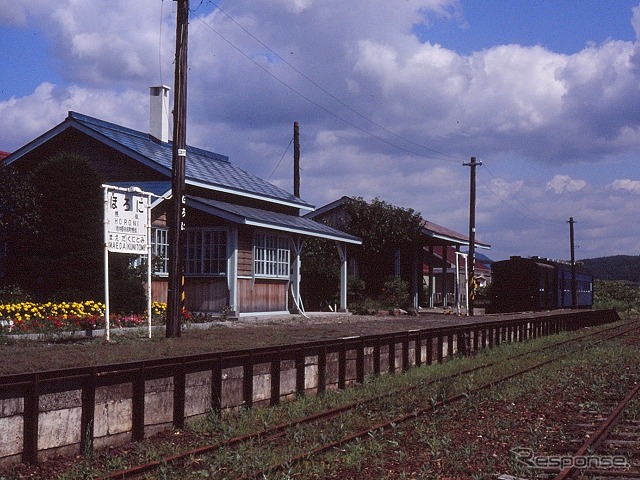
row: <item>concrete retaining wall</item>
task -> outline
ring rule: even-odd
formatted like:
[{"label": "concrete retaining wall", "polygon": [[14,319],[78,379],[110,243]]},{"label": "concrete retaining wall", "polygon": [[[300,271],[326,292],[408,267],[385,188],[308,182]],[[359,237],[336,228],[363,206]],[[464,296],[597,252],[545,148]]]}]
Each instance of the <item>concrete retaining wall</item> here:
[{"label": "concrete retaining wall", "polygon": [[[38,461],[59,455],[80,453],[81,441],[82,391],[78,389],[41,395],[38,408]],[[133,388],[131,382],[114,385],[97,387],[95,393],[93,436],[90,440],[96,449],[128,442],[132,439]],[[151,435],[161,430],[172,427],[173,415],[174,381],[173,372],[167,372],[168,377],[145,381],[144,413],[145,435]],[[21,461],[24,440],[23,433],[24,398],[20,397],[13,398],[5,391],[0,400],[0,463]],[[212,401],[212,371],[204,371],[186,374],[185,395],[185,419],[196,419],[211,412]],[[243,406],[244,367],[222,368],[222,396],[220,403],[222,411]],[[267,405],[271,403],[271,363],[262,363],[253,366],[253,405]],[[280,364],[280,400],[290,400],[297,396],[297,373],[295,360],[282,360]],[[318,378],[318,355],[305,357],[304,376],[304,389],[306,394],[315,394],[319,391]],[[326,360],[326,389],[338,389],[338,353],[329,353]],[[347,350],[345,358],[346,371],[345,382],[348,386],[356,381],[356,350]],[[364,367],[366,375],[372,373],[374,368],[373,347],[367,347],[364,353]],[[381,346],[380,351],[380,370],[383,374],[389,370],[388,346]],[[395,347],[395,365],[401,365],[402,360],[401,345]],[[409,358],[415,358],[413,342],[409,350]],[[426,346],[422,346],[422,361],[426,362]]]},{"label": "concrete retaining wall", "polygon": [[[253,361],[253,352],[246,354],[239,366],[226,367],[221,354],[203,366],[182,370],[188,363],[180,364],[181,359],[171,359],[171,366],[145,364],[141,367],[127,365],[122,378],[109,371],[89,377],[84,371],[59,381],[54,377],[39,378],[39,374],[0,378],[5,381],[0,389],[0,463],[41,460],[61,454],[77,454],[88,448],[98,448],[125,443],[172,427],[176,421],[174,403],[184,398],[184,420],[189,421],[206,415],[215,407],[223,411],[244,406],[266,405],[293,398],[299,394],[315,394],[326,389],[335,389],[353,384],[366,375],[400,370],[419,363],[435,362],[449,355],[466,352],[503,342],[522,341],[539,336],[618,320],[617,314],[598,314],[584,312],[578,313],[580,321],[571,325],[569,316],[554,316],[547,319],[528,321],[524,318],[504,327],[469,325],[436,334],[429,331],[400,333],[397,337],[369,340],[374,343],[365,344],[363,340],[332,341],[330,350],[324,350],[322,361],[316,347],[300,347],[298,360],[280,357],[277,350],[261,353],[261,360]],[[100,375],[113,375],[108,384],[96,382]],[[143,393],[145,401],[134,397],[136,391]],[[273,388],[274,374],[279,380],[279,388]],[[273,391],[280,393],[278,398],[271,399]],[[245,381],[245,371],[252,378]],[[186,371],[183,378],[177,371]],[[154,373],[143,378],[151,369]]]}]

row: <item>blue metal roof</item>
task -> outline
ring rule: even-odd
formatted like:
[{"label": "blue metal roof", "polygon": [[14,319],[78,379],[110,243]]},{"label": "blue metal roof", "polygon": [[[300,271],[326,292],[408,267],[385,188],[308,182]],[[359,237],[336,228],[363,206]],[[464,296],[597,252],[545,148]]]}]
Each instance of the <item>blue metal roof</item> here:
[{"label": "blue metal roof", "polygon": [[361,244],[362,242],[359,238],[315,221],[309,218],[296,216],[212,200],[187,195],[187,205],[205,212],[235,223],[273,229],[317,237],[341,241],[354,244]]},{"label": "blue metal roof", "polygon": [[[187,145],[186,179],[187,183],[215,190],[222,191],[306,209],[313,209],[313,206],[290,193],[232,164],[226,156]],[[77,123],[135,154],[134,157],[144,159],[146,163],[151,163],[160,171],[170,176],[172,165],[172,142],[161,142],[144,133],[74,112],[70,112],[66,122]]]}]

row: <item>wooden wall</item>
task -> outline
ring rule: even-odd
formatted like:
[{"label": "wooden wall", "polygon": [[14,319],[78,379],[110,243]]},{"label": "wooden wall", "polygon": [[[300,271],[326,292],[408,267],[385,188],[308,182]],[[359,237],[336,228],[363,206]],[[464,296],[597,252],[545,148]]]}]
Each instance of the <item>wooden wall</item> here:
[{"label": "wooden wall", "polygon": [[238,293],[239,313],[275,311],[285,311],[288,309],[287,302],[287,291],[288,281],[284,280],[256,279],[252,286],[252,280],[242,278],[238,280]]},{"label": "wooden wall", "polygon": [[226,277],[218,278],[205,277],[199,278],[191,278],[187,277],[185,280],[185,306],[189,312],[219,312],[229,304],[229,292]]},{"label": "wooden wall", "polygon": [[241,228],[238,232],[238,276],[252,276],[253,247],[253,233],[250,229]]},{"label": "wooden wall", "polygon": [[[253,251],[253,229],[240,227],[238,234],[238,276],[243,278],[238,278],[238,312],[242,313],[288,311],[288,279],[251,279],[252,273]],[[192,312],[220,312],[229,305],[229,291],[226,277],[185,277],[185,307]],[[155,279],[152,283],[152,297],[154,301],[166,302],[168,297],[168,282],[167,278]],[[159,216],[158,221],[165,219]]]},{"label": "wooden wall", "polygon": [[166,303],[168,299],[168,278],[157,278],[152,280],[151,287],[151,297],[153,301],[161,302]]}]

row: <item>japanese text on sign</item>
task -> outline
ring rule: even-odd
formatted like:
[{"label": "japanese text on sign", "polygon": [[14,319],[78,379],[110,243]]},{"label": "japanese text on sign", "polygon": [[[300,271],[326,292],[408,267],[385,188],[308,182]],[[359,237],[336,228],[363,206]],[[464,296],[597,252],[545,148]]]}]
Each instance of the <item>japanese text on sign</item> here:
[{"label": "japanese text on sign", "polygon": [[147,213],[149,206],[148,196],[135,192],[116,191],[108,190],[107,197],[106,219],[107,225],[105,242],[109,251],[113,252],[143,254],[147,252]]}]

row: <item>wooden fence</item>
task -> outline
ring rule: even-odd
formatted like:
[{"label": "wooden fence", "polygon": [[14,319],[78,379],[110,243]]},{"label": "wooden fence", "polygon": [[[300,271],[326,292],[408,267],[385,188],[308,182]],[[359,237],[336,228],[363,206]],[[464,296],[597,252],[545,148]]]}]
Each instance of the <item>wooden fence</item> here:
[{"label": "wooden fence", "polygon": [[[381,335],[362,336],[298,344],[143,361],[13,375],[0,376],[0,427],[15,445],[8,441],[4,451],[0,448],[0,460],[33,462],[61,452],[60,447],[86,453],[92,450],[98,437],[105,435],[102,426],[100,435],[95,430],[101,412],[96,397],[98,391],[102,397],[106,387],[124,386],[127,393],[122,395],[127,407],[118,411],[117,415],[127,417],[120,432],[120,442],[142,440],[149,432],[151,409],[166,408],[164,426],[183,428],[185,420],[194,416],[194,410],[188,406],[188,399],[207,398],[206,405],[195,414],[202,414],[240,405],[248,408],[257,403],[275,405],[287,396],[304,395],[308,393],[320,394],[328,388],[344,389],[350,383],[363,383],[367,374],[394,373],[411,367],[438,362],[455,355],[465,355],[506,342],[521,342],[538,337],[620,320],[615,311],[580,310],[546,315],[520,315],[506,320],[482,322],[444,328],[432,328]],[[152,405],[149,385],[160,378],[168,382],[167,397],[160,407]],[[71,428],[66,440],[61,439],[58,444],[44,441],[43,432],[62,427],[63,422],[65,430]],[[194,387],[190,379],[194,373],[204,377],[205,393],[192,391]],[[56,409],[65,413],[58,416],[59,425],[43,426],[52,419],[44,415]],[[269,381],[261,382],[256,380],[261,373]],[[77,397],[65,406],[65,397]],[[79,424],[73,426],[72,418],[79,418]],[[229,379],[229,372],[242,372]],[[233,381],[237,386],[235,395],[233,385]]]}]

